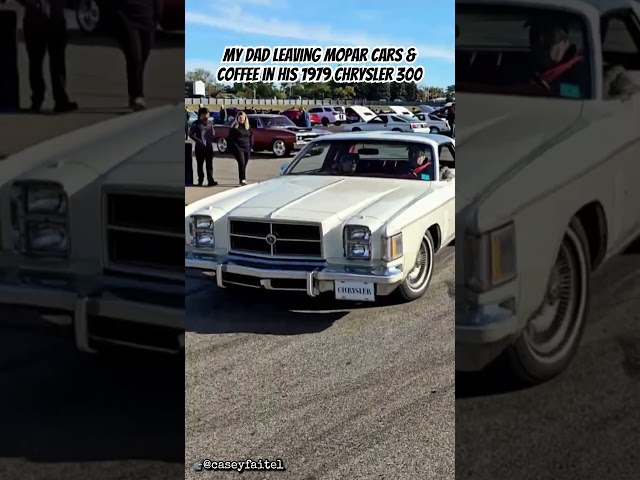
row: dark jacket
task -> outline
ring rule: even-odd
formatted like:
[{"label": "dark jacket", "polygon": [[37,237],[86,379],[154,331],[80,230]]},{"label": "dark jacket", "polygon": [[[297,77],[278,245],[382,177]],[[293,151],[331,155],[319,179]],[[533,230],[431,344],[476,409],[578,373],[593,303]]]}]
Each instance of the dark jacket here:
[{"label": "dark jacket", "polygon": [[111,15],[113,15],[117,26],[122,26],[139,30],[152,32],[156,30],[162,14],[162,0],[110,0],[104,3],[111,9]]},{"label": "dark jacket", "polygon": [[204,122],[198,119],[191,125],[189,136],[195,143],[195,151],[201,151],[205,150],[209,151],[213,151],[213,144],[215,136],[215,132],[213,126],[206,121]]},{"label": "dark jacket", "polygon": [[246,129],[244,125],[238,125],[236,128],[232,127],[229,133],[228,142],[230,147],[237,150],[248,151],[252,150],[253,144],[253,130],[250,128]]}]

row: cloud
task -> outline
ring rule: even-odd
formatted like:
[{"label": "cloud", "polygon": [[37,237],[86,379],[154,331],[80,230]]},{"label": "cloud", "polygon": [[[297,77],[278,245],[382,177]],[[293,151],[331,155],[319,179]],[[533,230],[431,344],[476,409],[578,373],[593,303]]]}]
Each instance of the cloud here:
[{"label": "cloud", "polygon": [[364,33],[336,32],[325,24],[319,25],[312,25],[280,20],[275,18],[265,19],[243,12],[242,8],[236,3],[232,8],[216,9],[215,15],[209,15],[191,11],[185,11],[185,23],[241,33],[309,41],[315,44],[335,44],[338,38],[340,44],[355,46],[397,45],[403,43],[407,46],[415,46],[419,49],[420,57],[443,60],[451,62],[455,62],[455,48],[443,46],[418,45],[408,42],[399,42]]}]

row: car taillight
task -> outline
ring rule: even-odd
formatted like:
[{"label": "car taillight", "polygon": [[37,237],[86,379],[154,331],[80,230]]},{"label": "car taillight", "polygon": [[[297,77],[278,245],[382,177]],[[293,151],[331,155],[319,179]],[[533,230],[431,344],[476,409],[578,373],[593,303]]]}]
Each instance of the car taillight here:
[{"label": "car taillight", "polygon": [[410,123],[410,128],[413,129],[419,128],[420,126],[420,124],[416,124],[412,123],[411,125]]}]

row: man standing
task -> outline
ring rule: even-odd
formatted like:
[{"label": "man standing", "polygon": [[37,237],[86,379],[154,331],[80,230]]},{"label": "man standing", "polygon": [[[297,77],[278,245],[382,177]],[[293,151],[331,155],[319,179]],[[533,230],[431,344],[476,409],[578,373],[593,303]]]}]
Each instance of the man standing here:
[{"label": "man standing", "polygon": [[162,0],[110,0],[109,5],[113,10],[111,14],[114,31],[116,38],[125,57],[129,100],[129,107],[135,111],[143,110],[146,106],[144,95],[144,77],[146,66],[155,38],[155,34],[159,24],[162,7]]},{"label": "man standing", "polygon": [[44,55],[49,54],[49,65],[55,113],[64,113],[78,109],[77,103],[69,100],[66,90],[66,53],[67,39],[66,22],[64,14],[65,0],[17,0],[25,7],[23,29],[29,65],[29,80],[32,93],[30,111],[35,112],[40,112],[45,96],[45,84],[43,72]]},{"label": "man standing", "polygon": [[455,114],[455,104],[453,104],[449,109],[447,113],[447,120],[451,129],[452,134],[451,135],[454,139],[455,137],[455,125],[456,127],[455,121],[456,123]]},{"label": "man standing", "polygon": [[195,155],[197,164],[198,186],[203,186],[204,180],[204,173],[203,168],[206,164],[206,173],[208,182],[207,186],[215,186],[219,184],[213,179],[213,142],[215,137],[213,127],[209,122],[209,110],[206,108],[200,108],[198,111],[198,119],[194,121],[190,129],[190,138],[195,142]]}]

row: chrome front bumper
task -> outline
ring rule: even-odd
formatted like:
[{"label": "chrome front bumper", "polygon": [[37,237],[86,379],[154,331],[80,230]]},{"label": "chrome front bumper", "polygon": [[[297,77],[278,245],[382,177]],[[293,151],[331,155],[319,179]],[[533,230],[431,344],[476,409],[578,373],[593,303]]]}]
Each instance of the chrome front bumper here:
[{"label": "chrome front bumper", "polygon": [[[404,272],[398,267],[356,267],[337,265],[329,265],[323,262],[302,262],[250,259],[233,255],[223,256],[185,253],[185,268],[202,271],[215,278],[218,286],[223,289],[229,284],[254,288],[263,288],[268,290],[297,291],[305,292],[308,296],[313,297],[328,291],[334,291],[335,281],[347,281],[368,282],[376,285],[376,296],[384,296],[392,292],[405,277]],[[281,280],[298,282],[290,286],[279,286]]]},{"label": "chrome front bumper", "polygon": [[456,371],[480,371],[502,354],[506,347],[514,341],[520,330],[519,320],[515,312],[504,306],[505,303],[480,305],[460,302],[456,304]]},{"label": "chrome front bumper", "polygon": [[[3,275],[0,281],[0,304],[11,305],[23,308],[34,309],[44,314],[53,312],[67,314],[73,318],[76,346],[81,351],[91,353],[96,351],[95,345],[111,345],[171,353],[180,352],[184,347],[184,308],[139,299],[150,296],[165,297],[170,294],[179,294],[174,286],[169,287],[155,282],[131,280],[115,276],[103,276],[92,280],[86,279],[82,281],[69,275],[65,279],[60,277],[58,286],[51,282],[37,281],[42,272],[32,272],[27,281],[16,275]],[[152,340],[163,339],[160,345]]]}]

